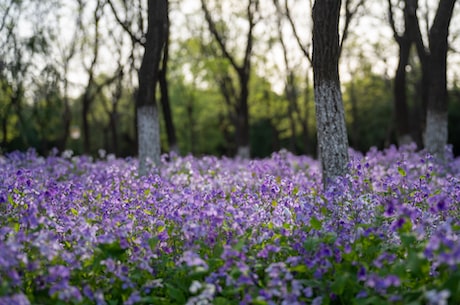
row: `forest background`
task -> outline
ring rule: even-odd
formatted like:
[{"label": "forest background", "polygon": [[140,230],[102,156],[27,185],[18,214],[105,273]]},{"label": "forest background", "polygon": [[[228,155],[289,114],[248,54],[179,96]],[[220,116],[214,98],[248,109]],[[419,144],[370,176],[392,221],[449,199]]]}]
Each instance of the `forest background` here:
[{"label": "forest background", "polygon": [[[199,155],[207,154],[234,156],[238,148],[238,123],[241,113],[239,101],[241,85],[237,67],[249,74],[248,98],[250,149],[251,157],[263,157],[284,148],[298,154],[317,155],[311,53],[311,1],[279,0],[255,1],[186,0],[169,2],[169,43],[160,68],[164,77],[157,90],[160,110],[162,151]],[[137,154],[136,111],[135,100],[147,21],[147,1],[97,0],[0,0],[0,142],[1,152],[34,148],[41,154],[47,154],[54,148],[95,155],[102,149],[117,156],[133,156]],[[407,2],[416,3],[416,12],[425,44],[428,45],[428,33],[437,9],[437,1],[349,0],[342,2],[340,72],[350,147],[363,152],[374,146],[380,149],[393,144],[415,143],[422,149],[426,109],[423,97],[423,74],[415,43],[410,48],[410,55],[404,66],[404,78],[396,77],[401,57],[400,39],[407,30],[405,11]],[[458,71],[460,64],[460,8],[457,4],[454,11],[450,28],[447,78],[448,84],[449,143],[453,145],[454,153],[460,155],[460,87]],[[222,41],[217,40],[209,24],[210,17]],[[402,86],[404,99],[397,89]],[[221,43],[227,48],[222,52]]]}]

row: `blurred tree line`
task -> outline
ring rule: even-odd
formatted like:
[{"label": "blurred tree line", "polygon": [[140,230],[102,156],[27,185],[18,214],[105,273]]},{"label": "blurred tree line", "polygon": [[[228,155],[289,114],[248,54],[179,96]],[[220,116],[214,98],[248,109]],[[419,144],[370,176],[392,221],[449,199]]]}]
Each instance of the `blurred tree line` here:
[{"label": "blurred tree line", "polygon": [[[312,1],[304,0],[243,1],[229,0],[189,0],[185,1],[169,1],[168,41],[159,66],[159,90],[153,90],[158,99],[161,147],[163,152],[176,151],[182,153],[264,157],[284,147],[297,154],[317,155],[317,147],[311,52]],[[47,155],[53,147],[59,150],[72,149],[75,153],[97,154],[100,149],[118,156],[132,156],[138,153],[136,99],[143,56],[147,49],[146,36],[149,20],[148,8],[152,1],[92,0],[0,0],[0,147],[3,152],[32,147]],[[346,121],[350,146],[357,150],[366,151],[373,146],[383,148],[391,144],[401,144],[401,110],[394,101],[400,101],[395,88],[403,88],[405,107],[403,121],[410,140],[422,148],[426,108],[423,96],[425,86],[423,58],[416,44],[409,45],[407,60],[403,65],[404,78],[397,77],[397,63],[402,57],[396,36],[403,36],[407,27],[404,1],[369,1],[343,0],[341,13],[340,68]],[[448,109],[449,143],[453,144],[455,153],[460,155],[460,88],[454,70],[460,65],[457,48],[460,23],[452,22],[449,38]],[[430,25],[436,12],[438,1],[419,0],[416,13],[419,17],[421,38],[426,44]],[[459,18],[456,7],[452,19]]]}]

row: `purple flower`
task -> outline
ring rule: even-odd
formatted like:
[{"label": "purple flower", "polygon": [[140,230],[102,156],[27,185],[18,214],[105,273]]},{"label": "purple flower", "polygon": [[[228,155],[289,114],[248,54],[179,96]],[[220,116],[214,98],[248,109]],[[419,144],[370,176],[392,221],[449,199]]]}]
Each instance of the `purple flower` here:
[{"label": "purple flower", "polygon": [[138,291],[134,291],[123,304],[126,305],[132,305],[136,304],[136,303],[141,301],[141,296],[139,292]]},{"label": "purple flower", "polygon": [[205,270],[205,271],[209,269],[207,264],[199,255],[192,251],[185,251],[180,261],[181,262],[185,263],[188,267],[193,267]]},{"label": "purple flower", "polygon": [[313,300],[311,304],[314,305],[321,305],[322,303],[323,297],[319,296],[314,299]]},{"label": "purple flower", "polygon": [[311,298],[313,295],[313,291],[312,287],[309,286],[307,287],[303,290],[303,294],[308,298]]},{"label": "purple flower", "polygon": [[357,277],[358,279],[358,281],[365,281],[366,279],[366,268],[362,266],[358,271]]},{"label": "purple flower", "polygon": [[399,218],[393,221],[391,225],[391,229],[394,231],[396,231],[402,228],[402,226],[406,223],[406,219],[402,217],[399,217]]},{"label": "purple flower", "polygon": [[29,305],[31,304],[27,297],[24,294],[20,293],[19,294],[15,294],[11,296],[6,296],[0,297],[0,305],[13,305],[11,304],[18,305]]}]

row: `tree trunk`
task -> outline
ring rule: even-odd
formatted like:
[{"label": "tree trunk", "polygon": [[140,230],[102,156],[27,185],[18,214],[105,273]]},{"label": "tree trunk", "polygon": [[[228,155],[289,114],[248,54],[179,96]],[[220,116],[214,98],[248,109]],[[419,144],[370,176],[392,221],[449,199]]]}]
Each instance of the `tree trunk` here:
[{"label": "tree trunk", "polygon": [[172,113],[170,105],[169,95],[167,85],[166,76],[161,72],[159,82],[161,94],[161,101],[166,130],[169,147],[170,152],[178,153],[179,152],[177,144],[177,139],[174,125],[172,117]]},{"label": "tree trunk", "polygon": [[406,86],[407,88],[406,66],[408,65],[411,45],[411,40],[407,37],[401,37],[399,44],[399,61],[394,80],[394,107],[396,123],[396,127],[397,141],[399,146],[411,143],[412,139],[410,132],[409,117],[409,113],[407,101]]},{"label": "tree trunk", "polygon": [[92,97],[90,92],[91,88],[92,81],[92,77],[89,78],[91,79],[88,83],[88,85],[82,98],[82,112],[83,138],[83,150],[84,154],[89,154],[91,149],[90,140],[90,132],[89,128],[88,115]]},{"label": "tree trunk", "polygon": [[110,114],[110,121],[109,121],[111,132],[111,139],[112,145],[111,144],[112,153],[116,156],[120,155],[119,154],[118,135],[118,127],[117,129],[118,123],[118,112],[115,108]]},{"label": "tree trunk", "polygon": [[197,142],[195,130],[195,125],[196,125],[194,113],[194,96],[192,92],[192,95],[187,99],[186,110],[187,117],[188,121],[189,131],[188,136],[189,134],[189,152],[195,155],[196,151],[196,142]]},{"label": "tree trunk", "polygon": [[294,76],[292,70],[287,78],[287,82],[285,90],[286,98],[288,101],[288,113],[289,123],[291,131],[291,135],[289,141],[289,147],[291,152],[295,154],[297,151],[297,144],[296,146],[297,139],[297,135],[296,124],[294,116],[295,111],[298,109],[297,105],[297,94]]},{"label": "tree trunk", "polygon": [[318,144],[322,167],[323,177],[323,181],[325,188],[336,177],[346,175],[348,164],[348,142],[338,69],[339,51],[339,39],[338,30],[341,0],[316,0],[313,9],[313,57],[314,87],[316,111]]},{"label": "tree trunk", "polygon": [[250,158],[250,146],[249,123],[248,98],[249,94],[248,83],[249,85],[249,74],[250,66],[240,70],[245,70],[240,72],[240,92],[236,116],[237,116],[236,137],[237,152],[237,156],[241,158],[246,159]]},{"label": "tree trunk", "polygon": [[169,147],[170,152],[178,153],[179,151],[177,144],[177,138],[171,111],[169,95],[167,77],[167,66],[169,54],[169,19],[167,15],[168,20],[168,24],[167,41],[165,45],[163,55],[161,68],[159,74],[159,84],[161,95],[161,102],[167,136]]},{"label": "tree trunk", "polygon": [[[10,111],[12,107],[11,101],[10,103],[8,103],[6,107],[4,116],[2,118],[2,147],[6,148],[8,143],[8,120],[10,117]],[[1,150],[0,152],[1,154]]]},{"label": "tree trunk", "polygon": [[394,36],[399,48],[399,61],[394,80],[394,106],[396,129],[396,133],[398,145],[410,144],[414,140],[411,134],[411,130],[409,110],[406,91],[407,87],[406,67],[408,66],[411,49],[412,44],[416,41],[416,32],[418,27],[419,27],[417,18],[418,0],[409,0],[405,1],[403,10],[404,20],[404,31],[402,35],[397,34],[393,13],[393,6],[392,1],[388,0],[390,17],[390,24],[393,30]]},{"label": "tree trunk", "polygon": [[159,67],[167,40],[168,20],[168,0],[148,0],[148,27],[145,39],[145,47],[144,54],[138,75],[139,81],[139,87],[136,102],[137,111],[138,129],[139,175],[144,175],[148,173],[149,161],[158,166],[160,164],[161,144],[160,140],[159,123],[156,95],[156,89],[159,78]]},{"label": "tree trunk", "polygon": [[63,99],[64,105],[63,117],[62,118],[63,130],[62,135],[58,141],[58,150],[60,151],[64,151],[66,147],[67,143],[70,133],[71,113],[68,96],[66,94]]},{"label": "tree trunk", "polygon": [[427,107],[427,113],[425,137],[425,146],[429,152],[441,158],[444,158],[445,148],[447,144],[448,134],[448,116],[447,93],[447,80],[446,76],[447,66],[448,36],[450,23],[454,7],[456,0],[441,0],[432,26],[429,35],[430,58],[429,63],[429,69],[430,73],[429,80]]}]

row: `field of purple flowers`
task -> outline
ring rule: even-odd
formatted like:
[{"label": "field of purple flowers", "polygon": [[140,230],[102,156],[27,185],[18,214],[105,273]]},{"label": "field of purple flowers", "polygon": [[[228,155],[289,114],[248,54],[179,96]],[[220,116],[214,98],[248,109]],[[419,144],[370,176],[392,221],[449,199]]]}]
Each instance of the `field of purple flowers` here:
[{"label": "field of purple flowers", "polygon": [[364,156],[356,153],[351,154],[350,175],[323,191],[319,163],[309,158],[280,152],[262,160],[174,157],[145,177],[137,178],[137,160],[108,158],[95,161],[87,157],[58,156],[40,157],[33,152],[10,154],[0,158],[0,304],[127,304],[315,304],[460,304],[460,160],[451,157],[442,164],[408,146],[399,150],[371,151]]}]

